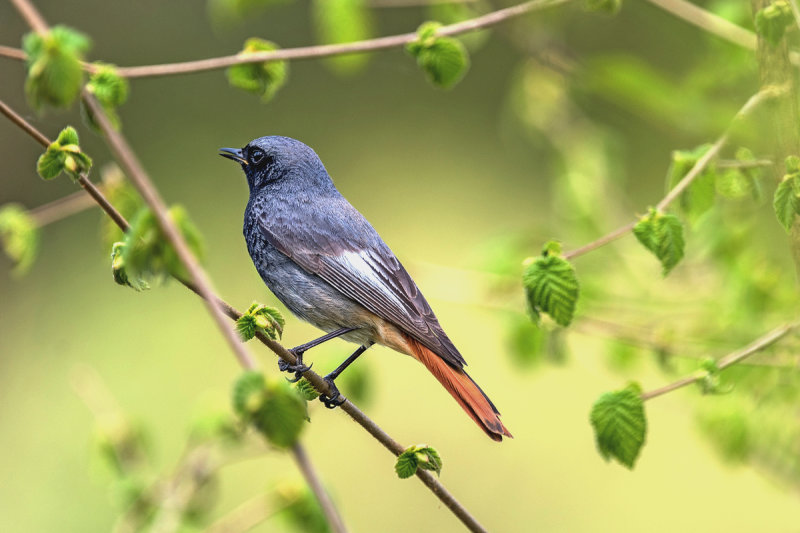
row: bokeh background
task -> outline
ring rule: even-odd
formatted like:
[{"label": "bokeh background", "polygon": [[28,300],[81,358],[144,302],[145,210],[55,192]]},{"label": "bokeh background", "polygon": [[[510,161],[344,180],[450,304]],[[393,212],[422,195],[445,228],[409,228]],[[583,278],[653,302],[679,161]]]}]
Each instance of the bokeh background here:
[{"label": "bokeh background", "polygon": [[[574,248],[629,220],[661,197],[671,150],[713,140],[757,85],[754,59],[645,3],[629,2],[615,18],[567,5],[536,13],[484,35],[466,78],[451,92],[432,88],[402,49],[376,53],[361,73],[341,77],[316,59],[291,63],[289,84],[269,104],[229,86],[222,71],[133,81],[130,101],[120,109],[124,131],[168,202],[184,204],[207,240],[207,268],[221,296],[241,309],[255,299],[276,306],[251,264],[240,232],[247,185],[237,166],[217,156],[218,146],[242,146],[255,137],[272,134],[296,137],[316,149],[343,194],[372,222],[415,278],[469,364],[470,373],[496,403],[515,438],[498,445],[488,440],[419,364],[383,348],[374,348],[362,360],[372,389],[362,404],[368,415],[403,444],[430,443],[444,456],[443,484],[491,531],[798,531],[798,486],[749,461],[726,462],[698,425],[697,404],[721,401],[689,389],[649,402],[647,443],[634,471],[603,461],[596,451],[587,413],[598,395],[636,378],[649,390],[674,377],[644,349],[623,365],[608,344],[608,331],[578,320],[571,335],[553,334],[546,350],[530,349],[520,279],[522,261],[552,237]],[[90,210],[45,228],[37,261],[25,277],[13,278],[9,260],[0,261],[0,518],[2,531],[102,531],[111,529],[120,510],[118,489],[96,455],[96,420],[75,389],[86,375],[96,375],[122,411],[145,430],[152,472],[168,475],[183,451],[190,423],[208,403],[225,404],[239,369],[196,296],[172,282],[140,294],[112,283],[97,210]],[[307,1],[284,2],[236,21],[212,18],[203,2],[180,0],[36,2],[49,23],[64,23],[92,36],[91,58],[128,66],[225,55],[239,50],[245,38],[258,35],[290,48],[316,42]],[[686,321],[717,347],[689,346],[693,356],[720,355],[765,331],[774,308],[763,305],[764,322],[741,327],[732,317],[698,324],[698,307],[712,305],[721,280],[698,266],[709,251],[699,236],[677,281],[661,279],[657,262],[630,238],[575,261],[586,290],[585,316],[662,332],[677,343]],[[463,526],[418,482],[395,477],[392,456],[344,414],[313,404],[303,442],[353,532],[461,531]],[[66,178],[44,183],[34,172],[40,147],[7,121],[0,121],[0,201],[36,207],[76,189]],[[299,475],[288,454],[270,449],[222,469],[210,518],[221,516],[241,502]],[[77,110],[36,115],[23,100],[24,66],[2,58],[0,96],[52,137],[66,124],[82,125]],[[783,235],[762,204],[747,209],[764,228],[758,242],[778,278],[791,285],[794,277]],[[423,8],[375,8],[376,34],[409,32],[429,17]],[[0,44],[16,46],[27,28],[9,4],[0,2]],[[319,372],[332,368],[352,347],[336,340],[309,354]],[[290,347],[315,337],[317,331],[289,316],[283,343]],[[101,140],[82,126],[82,145],[99,167],[111,159]],[[746,25],[750,8],[719,2],[708,6]],[[275,357],[258,344],[248,345],[267,370],[277,374]],[[289,524],[273,517],[253,531],[284,531]],[[677,290],[692,280],[691,297]]]}]

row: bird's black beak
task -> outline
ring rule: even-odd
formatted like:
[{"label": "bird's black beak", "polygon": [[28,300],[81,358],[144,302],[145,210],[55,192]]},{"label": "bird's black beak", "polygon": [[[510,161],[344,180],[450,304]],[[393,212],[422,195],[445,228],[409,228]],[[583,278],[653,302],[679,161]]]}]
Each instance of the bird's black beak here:
[{"label": "bird's black beak", "polygon": [[242,150],[238,149],[228,148],[219,148],[220,152],[219,155],[226,158],[236,161],[243,165],[248,165],[247,160],[243,156]]}]

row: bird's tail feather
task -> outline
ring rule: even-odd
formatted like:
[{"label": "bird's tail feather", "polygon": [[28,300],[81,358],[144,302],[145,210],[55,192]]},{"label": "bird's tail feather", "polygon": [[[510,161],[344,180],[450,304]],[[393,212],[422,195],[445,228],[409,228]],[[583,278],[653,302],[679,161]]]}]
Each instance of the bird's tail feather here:
[{"label": "bird's tail feather", "polygon": [[414,339],[407,336],[407,340],[411,350],[411,355],[425,365],[428,369],[454,398],[464,410],[484,431],[490,438],[496,441],[502,441],[502,436],[513,437],[499,418],[499,413],[487,396],[463,369],[456,369],[432,351]]}]

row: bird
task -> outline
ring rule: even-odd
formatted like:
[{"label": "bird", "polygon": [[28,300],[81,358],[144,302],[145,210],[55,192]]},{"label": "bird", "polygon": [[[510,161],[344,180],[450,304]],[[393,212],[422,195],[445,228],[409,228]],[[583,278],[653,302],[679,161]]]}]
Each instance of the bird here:
[{"label": "bird", "polygon": [[280,360],[279,369],[294,373],[296,381],[311,368],[303,363],[303,353],[336,336],[359,345],[357,350],[325,378],[332,392],[320,398],[327,407],[333,408],[344,402],[334,382],[343,370],[372,345],[379,344],[412,357],[424,365],[479,427],[495,442],[512,436],[501,420],[498,409],[464,369],[467,363],[444,331],[430,306],[410,275],[370,223],[338,191],[324,165],[313,149],[298,140],[281,136],[265,136],[253,140],[241,149],[220,148],[219,155],[239,163],[247,178],[249,197],[244,215],[243,232],[250,257],[265,284],[290,312],[327,333],[321,337],[291,349],[298,361],[293,365]]}]

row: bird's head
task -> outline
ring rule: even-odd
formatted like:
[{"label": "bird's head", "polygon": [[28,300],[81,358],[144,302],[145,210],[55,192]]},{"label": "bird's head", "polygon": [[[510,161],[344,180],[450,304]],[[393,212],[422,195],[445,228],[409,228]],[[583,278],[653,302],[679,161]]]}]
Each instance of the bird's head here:
[{"label": "bird's head", "polygon": [[242,149],[220,148],[220,156],[239,162],[247,178],[251,195],[266,189],[279,190],[302,190],[308,192],[316,191],[321,192],[333,189],[333,184],[317,154],[305,144],[292,138],[277,136],[266,136],[253,140]]}]

